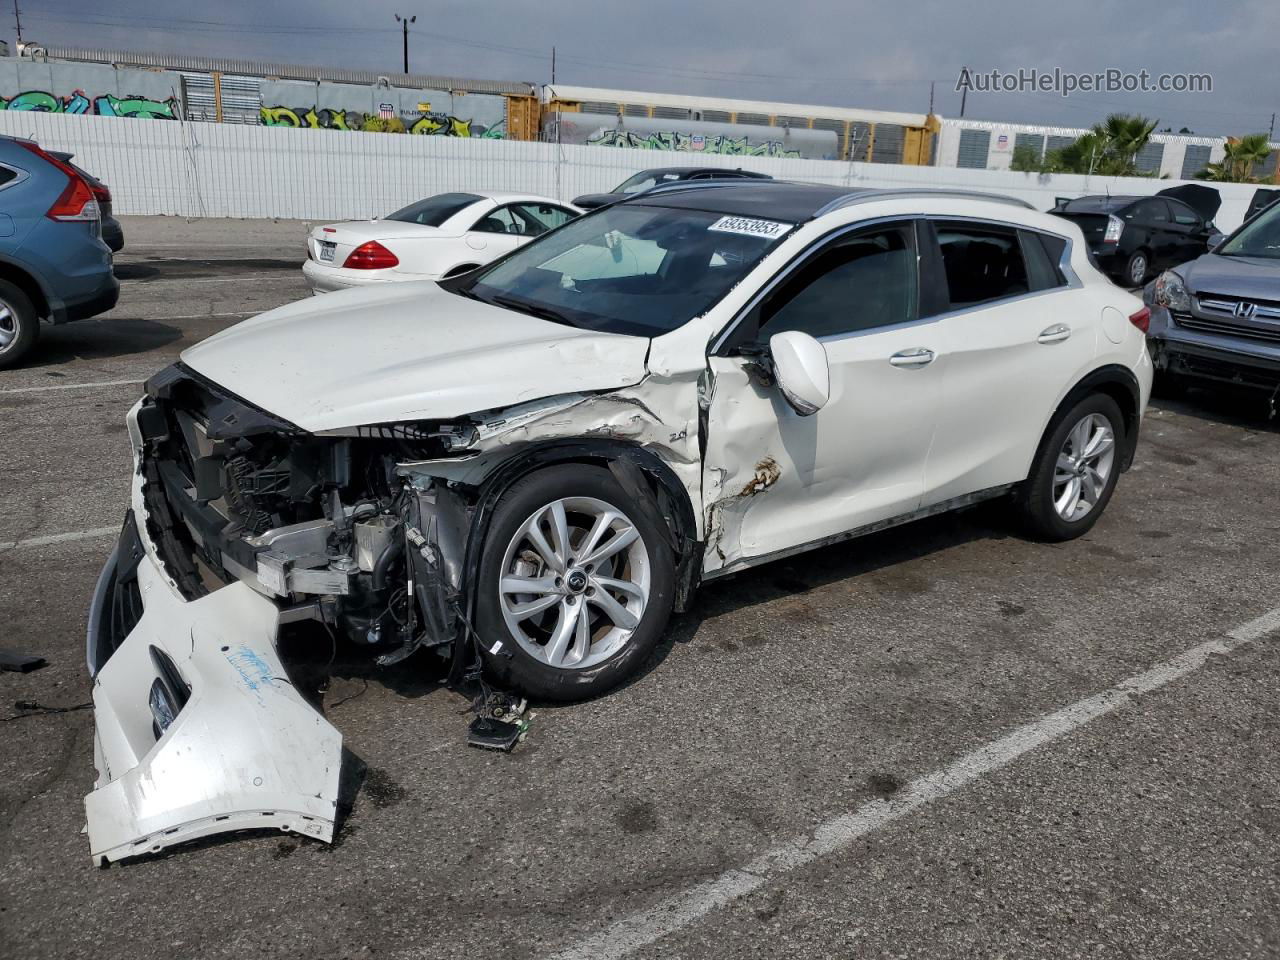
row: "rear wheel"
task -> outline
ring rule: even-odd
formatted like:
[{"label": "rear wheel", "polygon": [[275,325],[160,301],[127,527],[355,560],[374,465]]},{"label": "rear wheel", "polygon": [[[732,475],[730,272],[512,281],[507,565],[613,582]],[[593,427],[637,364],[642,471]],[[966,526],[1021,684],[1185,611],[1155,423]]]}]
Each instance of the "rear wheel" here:
[{"label": "rear wheel", "polygon": [[6,281],[0,281],[0,369],[17,365],[38,339],[39,321],[31,301],[21,289]]},{"label": "rear wheel", "polygon": [[1125,438],[1123,417],[1115,400],[1103,394],[1094,394],[1077,403],[1051,427],[1023,490],[1021,506],[1025,521],[1033,534],[1045,540],[1062,541],[1082,536],[1095,524],[1112,496],[1119,474],[1120,452]]},{"label": "rear wheel", "polygon": [[500,681],[534,698],[559,701],[578,700],[602,694],[634,674],[650,655],[665,627],[673,605],[674,562],[660,523],[643,505],[634,503],[606,469],[576,464],[546,468],[518,481],[498,502],[482,553],[477,598],[477,623],[490,672]]},{"label": "rear wheel", "polygon": [[1145,283],[1150,267],[1148,255],[1143,249],[1133,252],[1127,263],[1125,271],[1125,279],[1130,287],[1140,287]]}]

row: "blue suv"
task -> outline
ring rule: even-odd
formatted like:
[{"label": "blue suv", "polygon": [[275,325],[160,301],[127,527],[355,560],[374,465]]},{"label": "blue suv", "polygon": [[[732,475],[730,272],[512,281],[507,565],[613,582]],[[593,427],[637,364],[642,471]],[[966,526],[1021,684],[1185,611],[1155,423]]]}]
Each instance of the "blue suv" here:
[{"label": "blue suv", "polygon": [[75,167],[28,140],[0,136],[0,369],[16,365],[35,343],[42,318],[56,324],[93,316],[111,309],[117,302],[120,287],[112,272],[112,255],[102,238],[101,212],[92,188]]}]

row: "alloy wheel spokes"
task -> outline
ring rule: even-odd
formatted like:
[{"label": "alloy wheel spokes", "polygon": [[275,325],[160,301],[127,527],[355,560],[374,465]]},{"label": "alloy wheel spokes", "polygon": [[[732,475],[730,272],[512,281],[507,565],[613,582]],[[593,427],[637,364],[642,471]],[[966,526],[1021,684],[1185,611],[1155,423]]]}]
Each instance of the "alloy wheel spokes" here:
[{"label": "alloy wheel spokes", "polygon": [[1053,486],[1054,508],[1062,518],[1070,522],[1082,519],[1099,503],[1105,491],[1114,461],[1115,451],[1115,435],[1108,418],[1098,414],[1090,414],[1079,421],[1068,433],[1055,463]]},{"label": "alloy wheel spokes", "polygon": [[588,497],[568,497],[549,503],[535,511],[518,529],[507,548],[498,585],[499,601],[503,618],[512,637],[527,653],[555,668],[584,669],[611,657],[626,645],[642,621],[649,598],[651,562],[638,528],[625,513],[604,501]]}]

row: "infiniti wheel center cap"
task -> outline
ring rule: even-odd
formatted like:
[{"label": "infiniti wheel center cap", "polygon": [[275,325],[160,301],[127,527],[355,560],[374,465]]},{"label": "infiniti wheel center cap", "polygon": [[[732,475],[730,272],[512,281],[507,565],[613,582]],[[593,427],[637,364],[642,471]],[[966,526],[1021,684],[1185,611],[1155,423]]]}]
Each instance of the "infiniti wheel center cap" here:
[{"label": "infiniti wheel center cap", "polygon": [[581,593],[587,587],[587,575],[581,570],[575,569],[568,574],[565,580],[566,585],[572,593]]}]

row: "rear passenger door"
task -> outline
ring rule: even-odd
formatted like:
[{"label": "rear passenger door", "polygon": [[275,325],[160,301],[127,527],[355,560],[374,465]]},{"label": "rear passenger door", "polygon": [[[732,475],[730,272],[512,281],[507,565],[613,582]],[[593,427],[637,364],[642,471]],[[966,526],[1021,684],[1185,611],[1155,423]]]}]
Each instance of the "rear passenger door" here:
[{"label": "rear passenger door", "polygon": [[1149,262],[1152,268],[1160,269],[1172,262],[1176,256],[1177,238],[1171,230],[1171,218],[1164,200],[1159,198],[1150,198],[1135,203],[1122,215],[1132,229],[1140,230],[1147,236],[1144,245],[1150,252]]},{"label": "rear passenger door", "polygon": [[1062,238],[991,223],[936,218],[931,221],[936,240],[922,251],[922,282],[941,286],[949,307],[939,321],[943,394],[938,425],[926,468],[924,506],[1025,479],[1047,419],[1066,388],[1093,359],[1098,318],[1072,308],[1073,295],[1060,265],[1067,244]]}]

